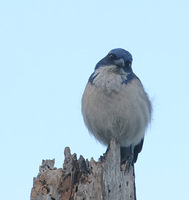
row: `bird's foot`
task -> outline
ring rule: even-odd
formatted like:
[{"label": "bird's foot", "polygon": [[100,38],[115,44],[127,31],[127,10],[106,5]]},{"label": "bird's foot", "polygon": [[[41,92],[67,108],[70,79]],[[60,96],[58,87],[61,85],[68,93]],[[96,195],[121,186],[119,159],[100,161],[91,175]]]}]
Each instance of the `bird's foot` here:
[{"label": "bird's foot", "polygon": [[134,161],[133,163],[134,157],[134,156],[130,147],[126,148],[127,147],[121,147],[121,167],[122,171],[124,171],[128,173],[132,165],[133,167],[134,165]]},{"label": "bird's foot", "polygon": [[129,173],[131,166],[133,167],[134,165],[133,160],[133,156],[132,153],[126,161],[125,164],[125,172]]}]

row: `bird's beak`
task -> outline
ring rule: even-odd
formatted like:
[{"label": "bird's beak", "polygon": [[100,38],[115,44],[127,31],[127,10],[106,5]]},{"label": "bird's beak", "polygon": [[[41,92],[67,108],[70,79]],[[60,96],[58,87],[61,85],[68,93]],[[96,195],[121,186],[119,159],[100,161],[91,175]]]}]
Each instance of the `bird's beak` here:
[{"label": "bird's beak", "polygon": [[124,62],[123,58],[121,58],[119,59],[114,61],[114,64],[118,66],[119,67],[124,67],[125,66],[125,62]]}]

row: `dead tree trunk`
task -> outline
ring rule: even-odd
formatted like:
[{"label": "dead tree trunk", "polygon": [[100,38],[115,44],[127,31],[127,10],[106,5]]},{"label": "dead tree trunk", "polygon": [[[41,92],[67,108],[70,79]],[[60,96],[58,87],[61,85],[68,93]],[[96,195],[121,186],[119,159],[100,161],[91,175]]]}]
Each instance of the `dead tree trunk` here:
[{"label": "dead tree trunk", "polygon": [[81,156],[78,160],[76,154],[71,154],[69,147],[65,147],[65,158],[63,168],[58,169],[54,167],[55,160],[43,160],[42,164],[40,168],[38,176],[34,180],[33,187],[31,191],[31,200],[136,200],[135,189],[135,183],[134,170],[132,166],[129,172],[125,172],[125,167],[124,163],[121,167],[120,160],[120,145],[115,142],[115,140],[112,140],[109,148],[105,154],[99,158],[98,163],[92,158],[90,162],[86,160]]}]

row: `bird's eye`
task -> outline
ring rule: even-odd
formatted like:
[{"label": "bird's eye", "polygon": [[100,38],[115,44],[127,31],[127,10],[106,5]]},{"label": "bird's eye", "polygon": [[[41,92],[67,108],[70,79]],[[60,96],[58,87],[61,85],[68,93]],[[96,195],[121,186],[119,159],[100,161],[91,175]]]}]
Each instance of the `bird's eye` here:
[{"label": "bird's eye", "polygon": [[132,63],[131,61],[127,61],[126,63],[125,61],[125,66],[130,68]]},{"label": "bird's eye", "polygon": [[115,54],[111,53],[108,54],[108,55],[111,60],[117,59],[116,58]]}]

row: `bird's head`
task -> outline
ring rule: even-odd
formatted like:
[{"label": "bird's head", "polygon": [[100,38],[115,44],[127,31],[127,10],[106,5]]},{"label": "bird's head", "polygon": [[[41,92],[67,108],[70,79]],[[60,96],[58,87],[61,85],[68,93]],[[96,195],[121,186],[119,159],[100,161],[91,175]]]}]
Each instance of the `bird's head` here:
[{"label": "bird's head", "polygon": [[126,72],[132,72],[131,66],[132,64],[132,55],[127,51],[121,48],[118,48],[111,50],[107,55],[96,64],[95,70],[101,68],[101,67],[110,66],[115,66],[117,68],[122,69]]}]

